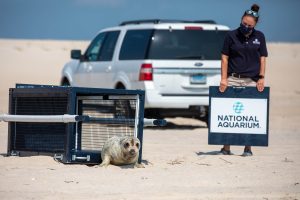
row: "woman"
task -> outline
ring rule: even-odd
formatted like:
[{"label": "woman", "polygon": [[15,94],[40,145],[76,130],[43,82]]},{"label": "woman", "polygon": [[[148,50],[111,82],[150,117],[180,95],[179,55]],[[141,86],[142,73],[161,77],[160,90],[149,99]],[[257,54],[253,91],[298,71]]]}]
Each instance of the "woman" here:
[{"label": "woman", "polygon": [[[229,32],[225,38],[222,52],[221,73],[220,92],[224,92],[228,86],[252,86],[257,87],[258,91],[262,92],[264,89],[264,80],[265,74],[266,58],[268,55],[264,34],[254,28],[258,22],[259,18],[259,6],[255,4],[251,6],[251,10],[246,10],[242,17],[240,27],[235,30]],[[230,145],[224,145],[219,154],[227,155],[231,155],[230,149]],[[251,146],[245,146],[243,156],[252,156]]]}]

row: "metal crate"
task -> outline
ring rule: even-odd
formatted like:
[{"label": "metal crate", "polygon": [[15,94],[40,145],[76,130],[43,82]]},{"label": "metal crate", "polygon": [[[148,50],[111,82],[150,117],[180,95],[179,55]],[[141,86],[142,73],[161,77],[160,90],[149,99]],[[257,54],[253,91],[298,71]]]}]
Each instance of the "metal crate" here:
[{"label": "metal crate", "polygon": [[101,150],[104,143],[107,139],[113,136],[137,136],[141,142],[139,162],[141,162],[142,156],[144,108],[144,91],[140,90],[122,90],[104,89],[37,85],[18,84],[16,87],[9,90],[9,115],[62,115],[66,114],[84,116],[88,116],[92,119],[79,121],[72,123],[26,122],[9,122],[8,139],[8,155],[30,155],[43,154],[52,155],[58,160],[64,163],[74,163],[97,164],[101,163]]}]

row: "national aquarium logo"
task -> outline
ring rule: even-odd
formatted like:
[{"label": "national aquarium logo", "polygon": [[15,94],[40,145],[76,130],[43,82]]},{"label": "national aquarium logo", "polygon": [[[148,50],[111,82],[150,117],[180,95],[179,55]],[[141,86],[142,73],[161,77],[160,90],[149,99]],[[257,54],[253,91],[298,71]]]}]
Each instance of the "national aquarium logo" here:
[{"label": "national aquarium logo", "polygon": [[218,122],[218,127],[231,128],[260,128],[260,124],[258,118],[257,120],[257,116],[247,115],[243,115],[243,113],[246,109],[243,103],[239,101],[237,101],[232,105],[233,111],[233,113],[232,114],[224,115],[219,115],[217,116]]},{"label": "national aquarium logo", "polygon": [[244,109],[244,105],[240,102],[237,102],[233,104],[233,109],[236,114],[241,114],[241,113]]}]

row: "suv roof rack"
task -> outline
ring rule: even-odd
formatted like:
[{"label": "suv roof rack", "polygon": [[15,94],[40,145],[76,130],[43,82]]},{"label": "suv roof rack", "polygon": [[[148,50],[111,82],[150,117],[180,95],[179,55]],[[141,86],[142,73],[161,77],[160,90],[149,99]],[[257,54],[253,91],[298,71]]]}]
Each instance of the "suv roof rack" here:
[{"label": "suv roof rack", "polygon": [[149,19],[145,20],[137,20],[125,21],[121,23],[120,22],[120,26],[123,26],[133,24],[140,24],[151,23],[155,24],[166,23],[198,23],[211,24],[215,24],[217,23],[213,20],[197,20],[193,21],[185,20],[172,20],[156,19]]}]

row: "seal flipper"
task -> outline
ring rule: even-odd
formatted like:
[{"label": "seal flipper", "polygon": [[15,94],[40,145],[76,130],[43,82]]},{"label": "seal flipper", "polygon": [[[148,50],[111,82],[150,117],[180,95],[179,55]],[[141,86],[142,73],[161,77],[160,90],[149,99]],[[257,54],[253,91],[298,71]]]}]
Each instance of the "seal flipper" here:
[{"label": "seal flipper", "polygon": [[106,155],[105,155],[103,160],[101,164],[100,163],[100,167],[104,167],[102,166],[107,167],[110,163],[110,156]]},{"label": "seal flipper", "polygon": [[140,165],[137,161],[134,165],[134,167],[139,168],[145,168],[145,166],[144,165],[140,163]]}]

